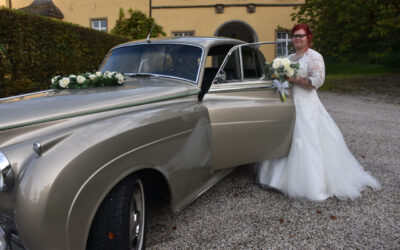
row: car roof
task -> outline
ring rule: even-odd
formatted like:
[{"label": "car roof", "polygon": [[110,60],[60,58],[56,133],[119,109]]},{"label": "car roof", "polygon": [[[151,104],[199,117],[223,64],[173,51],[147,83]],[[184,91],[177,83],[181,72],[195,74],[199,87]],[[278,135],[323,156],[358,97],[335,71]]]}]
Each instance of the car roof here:
[{"label": "car roof", "polygon": [[169,38],[151,38],[150,41],[144,40],[146,39],[141,40],[133,41],[121,44],[114,47],[113,49],[123,47],[140,44],[176,44],[185,44],[199,46],[205,48],[209,47],[213,45],[228,44],[233,44],[233,45],[246,43],[244,42],[236,39],[221,37],[179,37],[173,38],[167,37]]}]

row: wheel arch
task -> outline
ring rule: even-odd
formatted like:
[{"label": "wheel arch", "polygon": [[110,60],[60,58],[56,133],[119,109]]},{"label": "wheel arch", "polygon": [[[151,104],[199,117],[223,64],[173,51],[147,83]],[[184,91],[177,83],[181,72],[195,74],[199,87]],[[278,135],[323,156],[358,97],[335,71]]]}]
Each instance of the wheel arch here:
[{"label": "wheel arch", "polygon": [[[104,185],[103,190],[97,190],[100,195],[93,199],[88,199],[87,193],[93,193],[93,186],[87,188],[87,190],[82,190],[78,193],[72,206],[71,207],[66,231],[67,233],[67,237],[68,247],[71,249],[85,249],[92,224],[101,204],[107,196],[113,189],[115,187],[124,180],[133,176],[138,176],[142,180],[145,187],[145,197],[148,193],[147,188],[151,187],[152,197],[161,197],[169,202],[172,196],[171,189],[166,174],[154,167],[150,166],[139,166],[132,168],[132,171],[122,174],[112,182],[112,185]],[[101,181],[101,177],[98,178],[97,182]]]}]

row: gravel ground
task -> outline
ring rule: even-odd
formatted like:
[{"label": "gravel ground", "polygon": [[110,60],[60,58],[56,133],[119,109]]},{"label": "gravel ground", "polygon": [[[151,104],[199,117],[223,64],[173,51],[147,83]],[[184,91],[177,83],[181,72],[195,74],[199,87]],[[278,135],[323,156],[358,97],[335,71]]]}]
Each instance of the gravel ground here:
[{"label": "gravel ground", "polygon": [[301,249],[336,249],[340,248],[361,249],[400,249],[400,106],[396,104],[384,103],[377,97],[366,97],[320,92],[319,97],[342,131],[350,149],[366,170],[370,171],[382,184],[383,189],[379,191],[368,189],[363,192],[363,196],[353,201],[331,198],[323,202],[316,202],[292,200],[275,191],[261,189],[254,184],[254,174],[251,165],[236,168],[233,172],[177,215],[170,212],[165,204],[152,204],[148,210],[147,245],[149,249]]}]

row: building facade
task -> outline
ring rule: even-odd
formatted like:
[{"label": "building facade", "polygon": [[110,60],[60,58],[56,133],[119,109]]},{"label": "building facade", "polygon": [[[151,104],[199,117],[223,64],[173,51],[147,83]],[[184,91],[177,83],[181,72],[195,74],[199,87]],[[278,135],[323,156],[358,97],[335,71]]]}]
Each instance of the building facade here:
[{"label": "building facade", "polygon": [[126,11],[130,8],[141,11],[154,18],[156,22],[163,27],[168,36],[222,36],[235,38],[250,42],[265,41],[283,41],[282,45],[272,46],[263,52],[269,59],[273,57],[288,54],[287,46],[290,42],[287,32],[277,30],[278,26],[290,29],[293,25],[290,14],[294,12],[294,7],[303,4],[305,0],[0,0],[0,5],[16,9],[20,9],[28,6],[35,2],[51,2],[61,10],[65,21],[108,32],[114,27],[119,14],[119,7]]}]

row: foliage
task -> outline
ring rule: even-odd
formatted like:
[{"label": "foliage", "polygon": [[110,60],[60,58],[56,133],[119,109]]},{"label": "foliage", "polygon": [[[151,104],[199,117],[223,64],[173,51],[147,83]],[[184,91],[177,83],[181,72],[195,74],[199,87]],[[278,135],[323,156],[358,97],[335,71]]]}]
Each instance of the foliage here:
[{"label": "foliage", "polygon": [[151,37],[165,36],[167,34],[163,31],[163,27],[155,23],[154,19],[146,16],[143,12],[129,8],[128,12],[130,16],[129,18],[125,18],[124,10],[120,7],[119,17],[114,28],[111,30],[111,34],[122,36],[126,37],[133,40],[142,39],[147,37],[154,23],[153,31],[152,29]]},{"label": "foliage", "polygon": [[0,11],[0,97],[3,97],[46,89],[50,87],[50,79],[55,75],[63,75],[97,70],[108,50],[112,47],[120,43],[127,41],[127,39],[111,35],[98,31],[54,19],[26,13],[21,11],[2,8]]},{"label": "foliage", "polygon": [[307,23],[312,27],[314,35],[313,44],[325,57],[333,59],[335,61],[354,61],[354,59],[364,62],[394,64],[400,65],[400,0],[305,0],[305,4],[295,8],[295,12],[292,15],[292,20],[301,23]]}]

